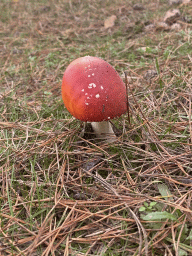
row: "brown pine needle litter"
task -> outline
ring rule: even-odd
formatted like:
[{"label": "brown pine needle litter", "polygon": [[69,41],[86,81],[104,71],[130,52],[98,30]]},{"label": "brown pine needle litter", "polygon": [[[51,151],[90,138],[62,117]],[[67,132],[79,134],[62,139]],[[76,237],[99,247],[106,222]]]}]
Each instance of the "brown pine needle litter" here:
[{"label": "brown pine needle litter", "polygon": [[[0,81],[0,204],[0,255],[42,256],[79,256],[142,255],[151,256],[192,255],[192,122],[191,104],[192,64],[192,2],[183,0],[173,5],[171,1],[136,1],[54,0],[50,1],[18,0],[2,0],[0,4],[0,54],[1,58]],[[61,83],[63,74],[69,63],[75,59],[87,55],[101,57],[115,68],[127,86],[128,98],[128,113],[111,122],[118,139],[113,144],[98,140],[94,135],[89,124],[85,124],[73,118],[64,107],[61,96]],[[172,21],[169,16],[169,25],[163,18],[172,7],[178,9],[180,14]],[[115,17],[108,27],[104,25],[111,17]]]}]

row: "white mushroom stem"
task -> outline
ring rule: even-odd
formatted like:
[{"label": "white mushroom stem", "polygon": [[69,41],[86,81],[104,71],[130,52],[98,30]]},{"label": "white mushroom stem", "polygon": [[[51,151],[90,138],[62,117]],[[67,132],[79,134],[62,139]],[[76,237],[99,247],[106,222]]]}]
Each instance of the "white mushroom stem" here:
[{"label": "white mushroom stem", "polygon": [[95,133],[97,137],[97,138],[105,140],[107,140],[107,142],[112,142],[116,140],[116,136],[113,130],[110,122],[106,121],[101,121],[103,122],[91,122],[91,123],[93,130]]}]

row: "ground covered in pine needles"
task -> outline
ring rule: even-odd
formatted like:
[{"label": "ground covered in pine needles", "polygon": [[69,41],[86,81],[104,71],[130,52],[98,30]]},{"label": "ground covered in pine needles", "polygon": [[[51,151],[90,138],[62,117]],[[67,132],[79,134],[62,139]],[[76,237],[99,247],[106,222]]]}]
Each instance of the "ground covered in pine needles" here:
[{"label": "ground covered in pine needles", "polygon": [[[0,255],[66,255],[96,255],[100,256],[115,255],[166,255],[173,256],[192,255],[192,151],[192,113],[191,109],[192,91],[192,2],[184,3],[177,1],[178,5],[172,5],[165,1],[85,0],[54,0],[50,1],[42,0],[2,0],[0,4],[0,54],[1,58],[0,81],[0,239]],[[98,56],[112,64],[124,80],[124,72],[127,72],[129,83],[130,125],[126,114],[112,121],[118,137],[117,141],[109,144],[103,141],[96,140],[90,128],[72,117],[64,107],[61,97],[61,83],[64,70],[71,61],[85,55]],[[176,7],[181,14],[171,25],[163,23],[166,12]]]}]

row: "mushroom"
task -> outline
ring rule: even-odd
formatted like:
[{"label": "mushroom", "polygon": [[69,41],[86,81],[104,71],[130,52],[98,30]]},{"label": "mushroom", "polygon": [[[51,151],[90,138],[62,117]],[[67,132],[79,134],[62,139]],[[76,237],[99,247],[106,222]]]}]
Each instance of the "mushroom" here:
[{"label": "mushroom", "polygon": [[108,63],[102,59],[97,57],[86,56],[77,59],[71,62],[64,73],[62,84],[62,98],[67,109],[74,117],[82,121],[91,122],[93,130],[98,138],[105,139],[109,142],[116,140],[116,136],[109,121],[111,119],[120,116],[127,111],[127,104],[126,89],[122,80],[114,68]]}]

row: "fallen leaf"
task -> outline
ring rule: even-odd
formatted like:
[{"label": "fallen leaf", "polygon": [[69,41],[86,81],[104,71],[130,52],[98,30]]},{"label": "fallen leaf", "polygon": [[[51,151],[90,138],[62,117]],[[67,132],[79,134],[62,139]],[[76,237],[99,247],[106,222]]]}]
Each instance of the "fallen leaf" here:
[{"label": "fallen leaf", "polygon": [[170,29],[169,25],[167,23],[163,22],[159,22],[157,23],[156,24],[156,30],[159,31],[166,31]]},{"label": "fallen leaf", "polygon": [[135,10],[141,11],[139,10],[144,10],[144,8],[142,4],[135,4],[133,7],[134,11]]},{"label": "fallen leaf", "polygon": [[105,20],[104,25],[104,26],[106,29],[109,28],[113,27],[115,23],[115,21],[117,17],[114,15],[113,15],[109,17]]},{"label": "fallen leaf", "polygon": [[179,31],[181,29],[181,25],[177,23],[175,23],[171,25],[171,30],[174,30]]},{"label": "fallen leaf", "polygon": [[185,4],[190,3],[191,0],[183,0],[183,2],[181,3]]},{"label": "fallen leaf", "polygon": [[172,5],[178,5],[182,3],[182,0],[169,0],[169,4]]},{"label": "fallen leaf", "polygon": [[164,22],[168,24],[168,25],[172,25],[180,16],[180,12],[179,9],[175,9],[167,11],[164,18]]}]

